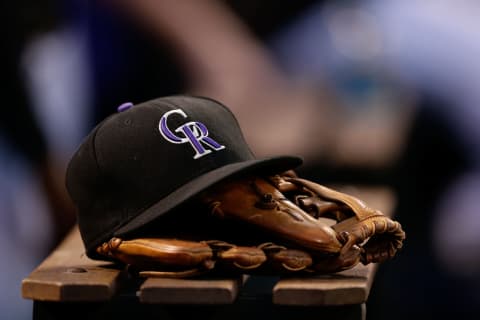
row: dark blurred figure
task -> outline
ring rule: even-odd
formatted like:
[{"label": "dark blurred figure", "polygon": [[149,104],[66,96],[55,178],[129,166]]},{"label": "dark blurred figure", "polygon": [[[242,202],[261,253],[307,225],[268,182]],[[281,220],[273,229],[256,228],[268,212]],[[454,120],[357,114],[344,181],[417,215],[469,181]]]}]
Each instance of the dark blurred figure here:
[{"label": "dark blurred figure", "polygon": [[29,90],[22,64],[25,49],[30,42],[37,37],[57,27],[61,24],[59,8],[55,1],[19,1],[14,4],[2,3],[2,35],[3,43],[0,55],[3,75],[1,82],[2,94],[4,105],[1,109],[0,124],[0,138],[4,144],[4,151],[9,151],[25,160],[39,176],[51,206],[55,224],[52,244],[63,237],[74,221],[70,206],[64,198],[57,182],[58,176],[55,166],[55,159],[52,155],[36,114],[34,98]]},{"label": "dark blurred figure", "polygon": [[[252,1],[162,1],[140,0],[100,1],[92,16],[91,35],[94,63],[96,99],[100,111],[107,106],[99,118],[111,112],[113,107],[127,101],[138,102],[161,95],[179,92],[209,96],[220,100],[232,109],[244,131],[247,139],[259,156],[281,152],[287,149],[292,153],[309,152],[304,132],[313,133],[328,126],[328,120],[322,121],[323,126],[311,118],[319,109],[328,107],[327,103],[319,104],[323,92],[316,87],[310,88],[301,83],[290,81],[264,44],[265,39],[314,2],[305,0],[292,3],[279,4],[269,1],[259,3]],[[271,143],[277,139],[282,139],[283,144]]]},{"label": "dark blurred figure", "polygon": [[74,211],[63,187],[63,167],[47,138],[38,115],[37,97],[31,89],[25,64],[25,52],[35,40],[62,25],[63,14],[62,9],[56,1],[25,1],[4,2],[0,5],[2,45],[0,56],[2,75],[0,84],[3,102],[0,119],[0,251],[2,258],[0,264],[0,282],[2,283],[0,295],[0,308],[3,319],[31,319],[31,303],[20,298],[20,283],[63,237],[73,225],[75,221]]}]

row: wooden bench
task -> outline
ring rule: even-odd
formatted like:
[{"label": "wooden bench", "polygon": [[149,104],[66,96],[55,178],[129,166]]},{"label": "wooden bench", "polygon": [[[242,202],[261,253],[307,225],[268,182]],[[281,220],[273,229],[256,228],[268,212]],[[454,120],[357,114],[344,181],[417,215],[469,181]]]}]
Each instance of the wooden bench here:
[{"label": "wooden bench", "polygon": [[[305,317],[327,317],[337,319],[366,319],[366,304],[377,266],[373,263],[367,266],[359,265],[352,269],[343,272],[306,278],[289,278],[258,276],[245,276],[228,278],[174,279],[163,279],[157,278],[139,279],[131,276],[124,270],[116,269],[112,263],[92,260],[85,256],[78,228],[76,226],[59,246],[22,282],[22,297],[34,300],[33,319],[118,319],[132,316],[136,319],[174,319],[187,317],[216,319],[227,318],[232,319],[243,318],[255,319],[276,316],[300,318]],[[368,187],[343,187],[337,188],[361,198],[371,206],[380,209],[387,215],[392,215],[395,197],[389,189]]]}]

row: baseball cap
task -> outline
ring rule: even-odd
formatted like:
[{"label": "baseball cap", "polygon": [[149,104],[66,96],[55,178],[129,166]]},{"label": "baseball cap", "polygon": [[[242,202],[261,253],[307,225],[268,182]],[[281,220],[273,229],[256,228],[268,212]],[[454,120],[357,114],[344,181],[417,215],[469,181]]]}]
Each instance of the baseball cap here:
[{"label": "baseball cap", "polygon": [[161,217],[194,197],[207,188],[233,175],[259,171],[265,174],[276,173],[295,168],[302,163],[302,159],[295,156],[280,156],[260,159],[255,157],[245,140],[235,116],[224,104],[209,98],[185,95],[177,95],[157,98],[135,105],[128,103],[121,105],[116,113],[112,114],[99,123],[85,138],[68,163],[66,174],[66,186],[69,194],[77,208],[79,230],[88,256],[94,259],[104,259],[95,252],[96,247],[114,236],[125,236],[154,221],[158,222]]}]

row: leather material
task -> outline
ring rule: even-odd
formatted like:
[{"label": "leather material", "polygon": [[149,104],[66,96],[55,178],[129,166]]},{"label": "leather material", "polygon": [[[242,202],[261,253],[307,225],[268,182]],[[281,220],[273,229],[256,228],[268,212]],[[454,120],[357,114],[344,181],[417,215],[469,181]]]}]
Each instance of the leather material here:
[{"label": "leather material", "polygon": [[[140,270],[139,274],[143,276],[174,277],[189,277],[209,272],[215,269],[239,273],[281,274],[296,273],[317,274],[337,272],[352,268],[358,264],[381,263],[393,258],[402,247],[406,235],[400,223],[387,217],[380,211],[370,207],[360,199],[306,179],[301,179],[291,172],[264,178],[256,175],[250,175],[228,179],[206,190],[195,199],[199,215],[205,214],[219,222],[217,227],[226,228],[225,232],[239,233],[245,225],[250,227],[241,238],[235,238],[236,243],[226,242],[222,239],[207,239],[203,241],[185,240],[157,237],[127,239],[113,238],[96,249],[99,254],[119,260]],[[255,245],[246,245],[252,239],[261,241]],[[179,236],[183,233],[178,229]]]}]

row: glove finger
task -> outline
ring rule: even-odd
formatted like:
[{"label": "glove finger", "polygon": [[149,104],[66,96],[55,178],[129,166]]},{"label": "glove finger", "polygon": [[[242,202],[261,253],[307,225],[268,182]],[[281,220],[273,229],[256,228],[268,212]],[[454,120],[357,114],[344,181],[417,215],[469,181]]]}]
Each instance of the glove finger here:
[{"label": "glove finger", "polygon": [[123,240],[119,238],[113,238],[108,242],[103,244],[97,248],[97,252],[120,261],[126,264],[132,265],[141,269],[165,267],[186,268],[196,267],[210,269],[213,262],[213,253],[210,247],[206,243],[173,239],[149,238],[140,238],[128,240]]},{"label": "glove finger", "polygon": [[294,249],[289,249],[285,247],[276,245],[272,243],[266,243],[258,246],[265,251],[268,258],[268,266],[275,272],[281,272],[279,273],[288,272],[298,272],[304,270],[308,268],[313,264],[313,260],[311,255],[307,252],[302,250]]},{"label": "glove finger", "polygon": [[218,262],[225,266],[237,268],[244,271],[259,268],[267,259],[265,254],[260,248],[252,247],[235,246],[226,250],[218,252],[217,255]]},{"label": "glove finger", "polygon": [[398,250],[402,248],[405,237],[405,233],[399,223],[390,219],[387,217],[375,217],[366,222],[362,226],[359,238],[367,239],[362,246],[364,250],[364,254],[362,258],[362,263],[366,264],[371,263],[381,263],[394,257]]},{"label": "glove finger", "polygon": [[314,272],[319,273],[331,273],[338,272],[349,269],[353,267],[358,264],[361,260],[361,254],[363,250],[357,245],[352,245],[346,250],[335,256],[319,257],[316,258],[313,268]]}]

